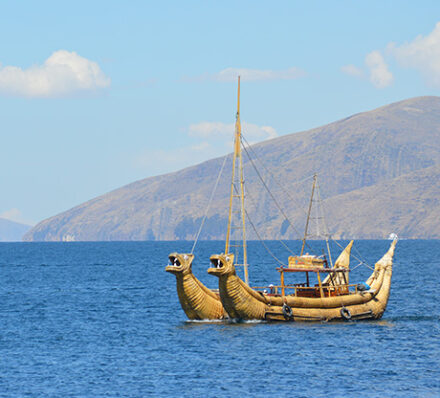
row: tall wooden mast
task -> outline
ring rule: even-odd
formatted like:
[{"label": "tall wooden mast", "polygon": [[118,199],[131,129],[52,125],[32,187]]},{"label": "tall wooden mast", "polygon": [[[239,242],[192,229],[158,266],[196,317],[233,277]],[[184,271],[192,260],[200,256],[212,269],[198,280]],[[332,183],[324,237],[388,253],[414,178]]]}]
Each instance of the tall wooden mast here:
[{"label": "tall wooden mast", "polygon": [[[243,264],[235,264],[244,266],[244,273],[245,283],[249,285],[247,257],[247,249],[245,227],[244,187],[243,168],[243,164],[241,146],[241,133],[240,110],[240,77],[238,77],[238,85],[237,108],[234,142],[234,151],[232,163],[232,174],[230,194],[228,223],[225,247],[225,253],[228,254],[230,250],[231,229],[242,229]],[[240,226],[233,226],[232,223],[234,197],[238,199],[240,203],[239,211],[240,217]],[[235,261],[239,261],[237,257]]]}]

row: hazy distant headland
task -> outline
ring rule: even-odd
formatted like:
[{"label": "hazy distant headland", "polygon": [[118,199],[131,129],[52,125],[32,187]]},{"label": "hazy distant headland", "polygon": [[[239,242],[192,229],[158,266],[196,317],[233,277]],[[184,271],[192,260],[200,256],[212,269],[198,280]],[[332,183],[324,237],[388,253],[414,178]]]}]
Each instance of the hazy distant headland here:
[{"label": "hazy distant headland", "polygon": [[29,231],[32,227],[31,226],[11,221],[7,219],[0,218],[0,242],[8,242],[21,241],[24,234]]},{"label": "hazy distant headland", "polygon": [[[253,151],[265,166],[262,170],[263,178],[268,181],[271,190],[299,231],[303,230],[306,205],[310,195],[311,183],[296,184],[317,171],[330,231],[337,238],[386,238],[391,231],[407,238],[440,238],[440,97],[418,97],[391,104],[371,111],[354,115],[327,125],[303,132],[287,135],[254,145]],[[25,241],[58,241],[159,240],[194,239],[224,158],[217,158],[179,171],[138,181],[93,199],[39,223],[24,236]],[[248,212],[261,237],[267,239],[295,239],[299,236],[291,228],[286,228],[283,217],[275,207],[248,160],[244,156]],[[226,166],[211,208],[201,239],[224,239],[231,173],[230,161]],[[289,196],[273,180],[271,174],[289,190]],[[256,239],[254,232],[249,228],[249,239]]]}]

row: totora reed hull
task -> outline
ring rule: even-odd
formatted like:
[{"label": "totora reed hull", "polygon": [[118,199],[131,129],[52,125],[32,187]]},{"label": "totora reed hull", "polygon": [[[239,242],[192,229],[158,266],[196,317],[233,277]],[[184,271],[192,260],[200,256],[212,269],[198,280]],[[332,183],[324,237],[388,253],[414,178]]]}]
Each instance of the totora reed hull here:
[{"label": "totora reed hull", "polygon": [[243,320],[303,321],[318,321],[374,319],[380,319],[386,308],[390,291],[394,250],[397,241],[393,241],[387,253],[375,264],[374,271],[366,282],[370,288],[368,291],[352,292],[331,297],[301,297],[293,295],[274,295],[264,294],[249,287],[236,275],[235,268],[233,264],[234,256],[222,254],[212,256],[211,261],[214,266],[208,269],[208,273],[219,277],[219,289],[221,301],[225,309],[232,318]]},{"label": "totora reed hull", "polygon": [[175,274],[178,295],[181,306],[187,316],[191,320],[204,320],[223,319],[227,317],[227,313],[224,310],[218,294],[209,289],[196,278],[192,272],[192,262],[195,257],[191,254],[183,254],[173,253],[168,256],[172,264],[165,267],[165,271]]}]

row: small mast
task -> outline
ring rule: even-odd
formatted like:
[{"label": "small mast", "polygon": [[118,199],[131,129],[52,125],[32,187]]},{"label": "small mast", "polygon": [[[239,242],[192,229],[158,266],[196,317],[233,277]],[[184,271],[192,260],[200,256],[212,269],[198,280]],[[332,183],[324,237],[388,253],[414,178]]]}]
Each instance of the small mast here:
[{"label": "small mast", "polygon": [[[240,110],[240,75],[238,81],[237,108],[234,141],[234,149],[232,169],[232,176],[230,193],[228,223],[225,247],[225,254],[228,254],[230,250],[230,242],[232,225],[233,203],[233,197],[238,198],[240,202],[241,227],[235,227],[235,229],[242,229],[243,262],[244,271],[245,283],[249,284],[248,276],[247,249],[245,227],[244,189],[243,166],[241,146],[241,133]],[[237,168],[237,157],[238,159],[238,171]]]},{"label": "small mast", "polygon": [[302,241],[302,245],[301,249],[300,256],[302,256],[304,251],[305,245],[306,240],[308,232],[308,228],[311,212],[313,202],[313,198],[316,184],[317,176],[318,175],[314,174],[313,179],[312,191],[310,200],[309,205],[306,222],[304,236]]},{"label": "small mast", "polygon": [[316,191],[318,199],[318,206],[317,211],[318,213],[316,218],[317,222],[317,237],[320,237],[319,230],[319,219],[322,218],[324,222],[324,228],[325,238],[330,265],[332,268],[333,265],[329,243],[329,238],[330,236],[325,219],[324,211],[322,205],[322,203],[318,181],[318,177],[316,173],[313,176],[313,182],[311,196],[308,209],[306,222],[304,234],[302,241],[302,245],[300,255],[303,256],[307,238],[310,234],[308,233],[311,216],[314,199],[315,191]]}]

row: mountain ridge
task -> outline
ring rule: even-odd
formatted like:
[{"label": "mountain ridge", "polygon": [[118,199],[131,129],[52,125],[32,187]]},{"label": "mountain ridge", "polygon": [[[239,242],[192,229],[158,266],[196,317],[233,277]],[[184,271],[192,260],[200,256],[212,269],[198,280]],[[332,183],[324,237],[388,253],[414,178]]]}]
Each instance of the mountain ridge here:
[{"label": "mountain ridge", "polygon": [[[384,190],[385,184],[405,175],[410,178],[411,174],[440,164],[440,97],[424,96],[396,102],[370,111],[362,112],[316,128],[275,138],[252,146],[249,152],[254,152],[267,168],[266,176],[272,172],[286,187],[294,186],[295,182],[317,172],[320,176],[322,194],[329,207],[329,220],[339,212],[333,202],[338,198],[344,202],[348,214],[359,208],[358,195],[368,202],[380,194],[375,189],[363,191],[367,186]],[[195,224],[202,216],[224,157],[219,157],[174,172],[139,180],[90,200],[41,222],[25,235],[25,240],[152,240],[192,239],[197,231]],[[249,197],[252,191],[259,203],[250,204],[250,214],[265,238],[297,238],[290,232],[281,233],[282,217],[276,215],[276,209],[269,202],[269,197],[262,187],[249,188]],[[230,183],[230,170],[221,179],[207,223],[210,227],[205,232],[205,238],[222,239],[227,215],[225,211]],[[342,233],[342,226],[338,226],[337,235],[341,237],[386,237],[390,232],[378,221],[364,231],[351,226],[349,235]],[[274,185],[270,187],[287,212],[299,220],[300,225],[302,217],[279,187]],[[257,186],[258,178],[249,160],[245,160],[246,186]],[[295,195],[300,203],[305,203],[310,193],[310,187],[295,187]],[[407,231],[409,222],[400,219],[401,225],[391,225],[389,229]],[[427,234],[420,232],[421,236],[440,237],[440,226]],[[431,205],[436,212],[438,204],[434,200]],[[224,170],[231,169],[229,158]],[[400,210],[411,214],[411,207]],[[371,222],[371,213],[364,214]],[[407,202],[402,200],[402,206],[409,206]],[[411,189],[412,195],[416,195],[417,190]],[[413,187],[417,182],[407,182]],[[406,185],[405,178],[400,183]],[[271,220],[268,224],[264,218]]]}]

